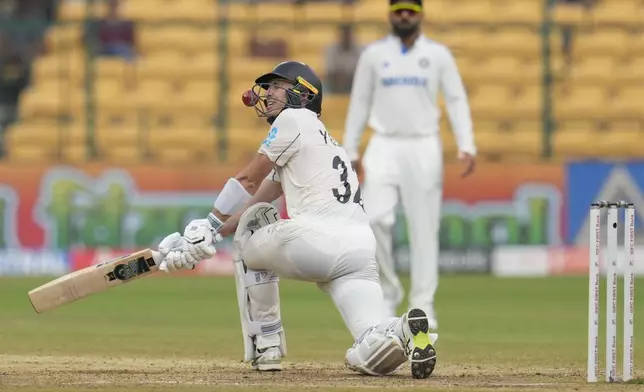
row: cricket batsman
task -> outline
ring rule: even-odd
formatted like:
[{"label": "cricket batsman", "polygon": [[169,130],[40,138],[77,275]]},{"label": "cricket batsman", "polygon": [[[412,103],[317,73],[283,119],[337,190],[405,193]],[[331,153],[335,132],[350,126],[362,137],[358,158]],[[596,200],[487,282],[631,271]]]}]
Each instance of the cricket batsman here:
[{"label": "cricket batsman", "polygon": [[[315,283],[320,289],[329,294],[354,339],[354,344],[346,351],[345,362],[350,369],[369,375],[389,375],[411,359],[411,373],[414,378],[427,378],[432,374],[436,362],[435,341],[438,335],[430,334],[427,316],[422,309],[412,309],[399,317],[387,317],[375,259],[376,241],[364,210],[357,176],[344,149],[333,138],[319,119],[322,109],[322,82],[310,67],[300,62],[288,61],[278,64],[272,71],[256,78],[250,104],[270,125],[268,134],[250,165],[236,177],[229,180],[215,201],[213,212],[205,219],[194,220],[187,225],[183,237],[175,232],[161,242],[159,249],[166,257],[161,267],[168,271],[191,267],[216,253],[215,244],[222,236],[233,235],[233,259],[246,360],[256,369],[262,371],[282,370],[281,360],[287,353],[285,330],[281,318],[278,284],[280,277]],[[284,194],[290,219],[283,220],[271,203]]]},{"label": "cricket batsman", "polygon": [[[380,276],[389,316],[394,315],[404,296],[403,290],[395,270],[392,246],[392,229],[395,222],[395,207],[400,200],[407,220],[410,246],[410,278],[409,308],[422,308],[429,317],[431,330],[438,327],[434,306],[434,298],[438,285],[439,227],[440,223],[443,175],[442,149],[440,137],[438,95],[440,89],[444,97],[450,121],[458,144],[458,157],[465,165],[463,178],[474,171],[476,153],[468,99],[454,58],[448,48],[426,37],[420,30],[423,14],[422,0],[390,0],[389,17],[392,33],[385,38],[370,44],[363,51],[356,67],[345,128],[343,143],[354,168],[364,174],[363,191],[364,205],[377,241],[376,259],[379,265]],[[367,122],[374,132],[361,162],[358,151],[360,140]]]}]

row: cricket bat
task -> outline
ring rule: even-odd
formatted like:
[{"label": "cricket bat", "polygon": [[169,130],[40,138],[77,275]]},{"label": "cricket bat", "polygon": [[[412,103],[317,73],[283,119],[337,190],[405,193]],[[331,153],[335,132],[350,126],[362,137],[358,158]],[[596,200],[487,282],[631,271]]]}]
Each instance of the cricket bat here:
[{"label": "cricket bat", "polygon": [[73,272],[58,278],[29,291],[28,296],[35,311],[39,314],[108,289],[157,272],[164,257],[158,252],[148,248],[130,254]]}]

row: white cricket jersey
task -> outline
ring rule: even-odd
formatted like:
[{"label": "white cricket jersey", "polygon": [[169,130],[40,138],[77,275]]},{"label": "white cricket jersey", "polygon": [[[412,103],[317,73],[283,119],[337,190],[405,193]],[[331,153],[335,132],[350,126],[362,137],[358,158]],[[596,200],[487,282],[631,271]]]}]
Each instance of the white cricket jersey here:
[{"label": "white cricket jersey", "polygon": [[260,147],[259,152],[266,155],[276,166],[270,178],[281,183],[285,198],[289,217],[294,218],[300,217],[317,221],[331,220],[343,222],[347,224],[368,224],[368,219],[363,208],[358,179],[345,150],[333,139],[315,113],[307,109],[298,109],[288,108],[280,113],[272,125],[268,135]]},{"label": "white cricket jersey", "polygon": [[360,140],[366,124],[378,134],[396,137],[412,137],[425,136],[439,133],[440,111],[438,104],[438,91],[442,91],[452,127],[456,137],[459,150],[475,155],[476,151],[472,130],[472,124],[467,95],[454,58],[447,47],[420,35],[411,48],[405,50],[399,38],[392,35],[368,45],[362,53],[356,67],[347,119],[345,125],[344,146],[352,160],[357,159]]}]

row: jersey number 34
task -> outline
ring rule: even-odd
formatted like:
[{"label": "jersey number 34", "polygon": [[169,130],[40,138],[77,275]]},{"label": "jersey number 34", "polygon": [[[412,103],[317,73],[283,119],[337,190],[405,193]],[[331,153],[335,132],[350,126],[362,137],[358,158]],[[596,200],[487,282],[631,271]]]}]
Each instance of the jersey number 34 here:
[{"label": "jersey number 34", "polygon": [[[338,168],[342,170],[340,177],[340,179],[344,188],[344,193],[340,193],[337,187],[332,189],[333,195],[339,203],[346,204],[351,200],[352,192],[351,186],[348,180],[348,169],[347,165],[340,156],[335,156],[332,163],[334,169],[338,170]],[[358,204],[364,209],[361,193],[359,185],[357,190],[353,196],[353,202]]]}]

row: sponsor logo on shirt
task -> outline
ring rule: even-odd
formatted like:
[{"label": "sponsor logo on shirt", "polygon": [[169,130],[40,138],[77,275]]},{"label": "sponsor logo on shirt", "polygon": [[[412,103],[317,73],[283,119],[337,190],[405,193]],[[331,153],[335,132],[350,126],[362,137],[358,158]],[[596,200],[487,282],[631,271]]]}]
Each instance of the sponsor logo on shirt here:
[{"label": "sponsor logo on shirt", "polygon": [[426,87],[429,80],[425,77],[407,76],[402,76],[400,77],[390,77],[382,78],[381,82],[384,87],[411,86],[414,87]]},{"label": "sponsor logo on shirt", "polygon": [[272,127],[267,136],[262,143],[264,146],[269,147],[272,143],[273,140],[275,140],[278,130],[278,128],[276,127]]}]

